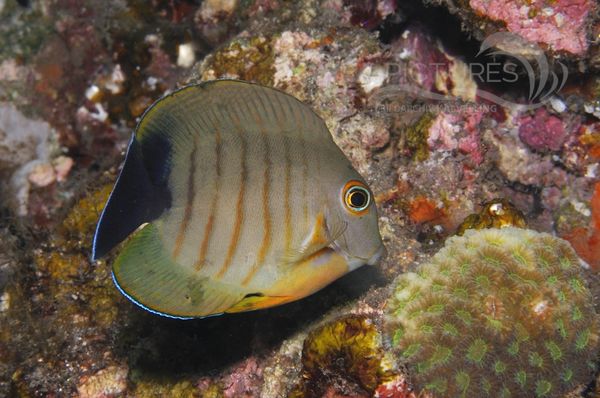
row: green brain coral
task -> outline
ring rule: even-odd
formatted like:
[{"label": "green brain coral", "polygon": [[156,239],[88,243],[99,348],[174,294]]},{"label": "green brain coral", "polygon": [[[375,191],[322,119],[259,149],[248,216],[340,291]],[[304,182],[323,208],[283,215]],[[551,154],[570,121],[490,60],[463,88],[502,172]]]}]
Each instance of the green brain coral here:
[{"label": "green brain coral", "polygon": [[416,272],[401,275],[387,307],[386,330],[389,342],[401,361],[407,363],[413,387],[437,396],[452,397],[480,397],[487,396],[510,397],[556,397],[590,381],[599,345],[599,317],[592,306],[592,297],[580,272],[580,261],[567,242],[544,233],[510,227],[501,229],[469,230],[462,236],[448,239],[446,246]]}]

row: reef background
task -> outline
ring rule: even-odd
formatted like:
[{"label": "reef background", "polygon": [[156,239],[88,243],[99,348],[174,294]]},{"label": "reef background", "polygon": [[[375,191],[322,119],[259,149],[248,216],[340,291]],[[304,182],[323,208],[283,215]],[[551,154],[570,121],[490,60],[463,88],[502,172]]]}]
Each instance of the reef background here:
[{"label": "reef background", "polygon": [[[356,370],[356,358],[381,356],[376,330],[394,277],[429,259],[472,213],[468,226],[488,226],[515,216],[531,228],[567,239],[590,267],[584,271],[598,311],[600,281],[600,9],[594,0],[479,1],[309,0],[302,1],[268,0],[108,0],[0,0],[0,396],[45,397],[171,396],[244,397],[324,396],[329,397],[405,397],[413,394],[399,377],[390,388],[388,369],[376,360]],[[164,93],[189,82],[225,77],[245,79],[277,87],[303,100],[323,117],[337,143],[367,180],[377,197],[381,233],[389,253],[379,266],[360,269],[306,300],[270,310],[184,322],[161,318],[137,308],[118,293],[110,278],[111,258],[90,262],[91,240],[97,218],[113,184],[133,127],[145,108]],[[468,71],[471,64],[507,63],[506,54],[493,58],[478,54],[485,39],[498,32],[516,36],[499,36],[492,48],[516,54],[539,69],[541,56],[551,71],[569,76],[564,86],[535,109],[496,104],[480,96],[482,89],[513,103],[528,104],[528,73],[517,67],[517,82],[492,82]],[[490,221],[488,203],[500,197],[511,202],[510,211]],[[305,355],[314,341],[329,348],[326,357]],[[442,101],[400,88],[407,81],[424,92],[445,96]],[[584,388],[586,396],[600,396],[598,381]],[[351,347],[339,362],[340,346]]]}]

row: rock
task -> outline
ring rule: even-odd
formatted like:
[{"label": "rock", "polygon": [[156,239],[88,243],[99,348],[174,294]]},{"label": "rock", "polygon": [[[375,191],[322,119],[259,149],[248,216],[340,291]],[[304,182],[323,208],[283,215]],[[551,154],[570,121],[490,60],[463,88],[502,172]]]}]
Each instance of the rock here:
[{"label": "rock", "polygon": [[84,377],[80,380],[80,384],[77,388],[78,396],[80,398],[106,398],[118,396],[124,392],[127,386],[128,367],[124,367],[110,366],[110,367],[103,369],[92,375]]}]

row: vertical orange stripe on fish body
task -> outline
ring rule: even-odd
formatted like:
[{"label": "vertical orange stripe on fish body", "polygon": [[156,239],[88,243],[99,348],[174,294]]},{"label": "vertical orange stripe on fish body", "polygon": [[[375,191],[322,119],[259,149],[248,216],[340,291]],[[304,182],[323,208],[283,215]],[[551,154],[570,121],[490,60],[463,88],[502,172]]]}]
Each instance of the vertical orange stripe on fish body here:
[{"label": "vertical orange stripe on fish body", "polygon": [[258,254],[257,258],[250,271],[242,281],[242,285],[245,286],[250,282],[260,267],[264,264],[265,258],[271,244],[271,226],[272,222],[270,212],[270,171],[272,164],[270,149],[268,143],[268,138],[263,125],[263,122],[259,115],[255,115],[255,120],[261,131],[261,137],[264,148],[265,149],[264,156],[265,169],[263,175],[264,180],[262,194],[263,214],[264,232],[263,239]]},{"label": "vertical orange stripe on fish body", "polygon": [[188,225],[192,215],[195,192],[195,181],[196,163],[197,139],[194,139],[193,146],[190,156],[190,160],[188,176],[188,187],[186,201],[186,206],[183,217],[176,239],[172,256],[174,260],[176,260],[181,250],[185,238]]},{"label": "vertical orange stripe on fish body", "polygon": [[209,217],[205,225],[203,237],[199,252],[198,259],[193,267],[198,271],[203,267],[206,261],[206,254],[208,250],[208,246],[213,229],[214,219],[220,195],[221,173],[221,159],[222,147],[220,130],[216,125],[212,125],[215,131],[215,188],[212,199]]},{"label": "vertical orange stripe on fish body", "polygon": [[[292,234],[291,211],[290,195],[291,193],[291,168],[290,147],[289,138],[285,137],[283,138],[284,148],[285,174],[284,205],[285,245],[285,252],[288,252],[291,246]],[[303,200],[307,200],[304,197]]]},{"label": "vertical orange stripe on fish body", "polygon": [[308,213],[308,199],[307,194],[308,172],[308,162],[306,146],[306,141],[301,133],[306,127],[306,122],[298,112],[297,110],[292,108],[290,111],[293,115],[295,123],[297,127],[298,135],[301,139],[300,140],[300,153],[302,161],[302,179],[301,183],[302,187],[302,191],[301,195],[302,201],[302,208],[303,226],[309,226]]},{"label": "vertical orange stripe on fish body", "polygon": [[221,268],[215,276],[217,278],[222,278],[233,260],[238,244],[240,235],[241,227],[244,220],[244,201],[246,182],[248,176],[247,167],[247,142],[241,127],[240,121],[237,115],[231,114],[232,120],[239,135],[241,140],[241,161],[240,186],[238,192],[236,207],[236,217],[231,239],[225,260]]},{"label": "vertical orange stripe on fish body", "polygon": [[270,185],[271,175],[270,173],[272,164],[270,148],[268,142],[268,137],[262,120],[258,114],[256,117],[256,122],[260,129],[265,152],[264,160],[265,164],[262,201],[263,202],[264,228],[264,234],[256,263],[258,267],[263,264],[267,253],[271,243],[271,229],[272,223],[270,211]]},{"label": "vertical orange stripe on fish body", "polygon": [[305,143],[303,139],[302,142],[302,187],[303,209],[303,215],[304,225],[308,225],[308,199],[307,194],[308,172],[308,164],[307,153]]}]

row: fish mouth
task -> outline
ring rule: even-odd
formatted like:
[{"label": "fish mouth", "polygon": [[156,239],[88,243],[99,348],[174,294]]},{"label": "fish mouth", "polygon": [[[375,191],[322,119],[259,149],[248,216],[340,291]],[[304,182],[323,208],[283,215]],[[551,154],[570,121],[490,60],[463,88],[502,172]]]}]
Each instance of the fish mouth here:
[{"label": "fish mouth", "polygon": [[378,263],[381,259],[381,258],[387,254],[387,251],[384,245],[381,245],[379,249],[369,258],[365,259],[367,264],[372,266]]},{"label": "fish mouth", "polygon": [[348,263],[351,270],[355,269],[362,265],[367,264],[372,266],[377,264],[387,253],[385,246],[381,245],[371,256],[367,257],[363,257],[355,255],[343,249],[337,244],[334,242],[330,247],[335,251],[343,255]]}]

